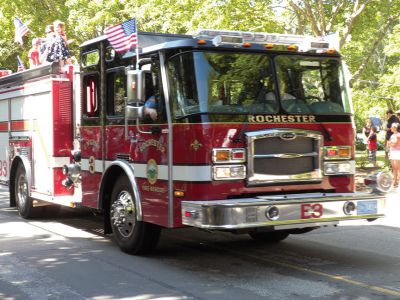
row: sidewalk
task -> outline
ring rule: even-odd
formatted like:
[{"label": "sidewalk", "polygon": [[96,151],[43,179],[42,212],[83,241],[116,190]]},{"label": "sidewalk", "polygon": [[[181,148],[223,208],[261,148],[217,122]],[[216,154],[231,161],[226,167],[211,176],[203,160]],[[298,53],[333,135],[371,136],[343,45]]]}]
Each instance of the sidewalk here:
[{"label": "sidewalk", "polygon": [[381,219],[371,223],[374,224],[382,223],[382,225],[391,226],[400,228],[400,187],[393,189],[388,195],[386,209],[386,217],[382,219]]}]

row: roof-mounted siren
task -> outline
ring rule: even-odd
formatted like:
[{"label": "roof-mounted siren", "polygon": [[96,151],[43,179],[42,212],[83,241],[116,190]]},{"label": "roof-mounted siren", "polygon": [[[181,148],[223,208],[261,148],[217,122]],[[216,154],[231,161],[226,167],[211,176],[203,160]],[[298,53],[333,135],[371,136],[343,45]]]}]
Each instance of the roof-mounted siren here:
[{"label": "roof-mounted siren", "polygon": [[206,40],[211,40],[214,46],[218,47],[218,46],[226,44],[239,46],[243,44],[243,38],[239,33],[238,31],[220,30],[210,30],[206,29],[204,30],[199,30],[195,36],[198,38]]},{"label": "roof-mounted siren", "polygon": [[304,44],[300,45],[299,44],[299,48],[303,48],[299,51],[314,51],[318,53],[326,53],[333,54],[338,52],[339,46],[339,37],[338,33],[335,33],[324,36],[315,37],[309,36],[305,39]]},{"label": "roof-mounted siren", "polygon": [[211,30],[208,29],[204,30],[199,30],[196,36],[205,39],[212,40],[215,46],[226,44],[236,44],[249,43],[260,44],[291,45],[296,45],[299,51],[308,52],[306,51],[326,52],[330,49],[338,49],[338,41],[339,41],[337,33],[321,37],[317,37],[302,35],[284,34],[240,31],[218,30]]},{"label": "roof-mounted siren", "polygon": [[215,36],[212,40],[214,46],[225,45],[223,44],[238,45],[242,45],[243,43],[243,38],[241,37],[225,35],[217,35],[219,36]]},{"label": "roof-mounted siren", "polygon": [[300,53],[301,52],[305,52],[314,51],[318,53],[321,52],[326,52],[329,48],[329,42],[327,42],[319,38],[311,37],[306,37],[303,42],[298,45]]},{"label": "roof-mounted siren", "polygon": [[240,35],[238,31],[220,30],[199,30],[196,35],[197,38],[206,39],[206,40],[210,40],[213,42],[214,46],[218,46],[226,44],[235,45],[242,45],[244,41],[242,36]]},{"label": "roof-mounted siren", "polygon": [[337,53],[339,48],[339,37],[337,33],[333,33],[325,36],[315,37],[309,36],[305,39],[304,44],[299,45],[300,50],[299,48],[299,51],[314,51],[318,53],[331,53],[329,54]]},{"label": "roof-mounted siren", "polygon": [[335,51],[333,52],[338,52],[340,48],[340,40],[339,35],[336,31],[335,33],[332,33],[325,36],[323,36],[323,40],[329,43],[329,47],[328,52],[331,50]]}]

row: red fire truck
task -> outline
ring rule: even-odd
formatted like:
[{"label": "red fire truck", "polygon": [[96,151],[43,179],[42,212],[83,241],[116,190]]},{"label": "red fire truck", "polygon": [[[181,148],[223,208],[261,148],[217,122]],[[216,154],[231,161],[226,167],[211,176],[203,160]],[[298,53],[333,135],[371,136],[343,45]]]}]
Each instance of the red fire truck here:
[{"label": "red fire truck", "polygon": [[137,254],[148,251],[156,246],[162,228],[176,228],[186,226],[248,234],[255,240],[281,241],[291,234],[297,234],[355,219],[373,220],[384,216],[385,196],[382,192],[389,190],[392,184],[390,176],[382,172],[368,180],[376,193],[355,193],[355,129],[352,114],[352,105],[344,67],[339,54],[327,40],[305,36],[234,31],[201,30],[195,35],[174,35],[142,32],[138,34],[139,52],[116,53],[104,36],[86,42],[81,45],[81,66],[60,66],[56,63],[0,77],[0,181],[9,186],[11,207],[16,206],[23,219],[41,214],[42,206],[55,204],[73,207],[88,207],[104,212],[104,233],[113,233],[117,244],[124,251]]}]

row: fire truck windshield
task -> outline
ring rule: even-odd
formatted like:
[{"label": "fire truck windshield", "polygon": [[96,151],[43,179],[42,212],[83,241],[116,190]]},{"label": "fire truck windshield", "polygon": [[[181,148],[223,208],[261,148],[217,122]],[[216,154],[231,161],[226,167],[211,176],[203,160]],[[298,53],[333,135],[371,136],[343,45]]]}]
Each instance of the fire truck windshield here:
[{"label": "fire truck windshield", "polygon": [[231,115],[232,119],[236,115],[259,114],[297,114],[339,114],[350,113],[350,106],[340,60],[336,58],[330,58],[318,56],[294,55],[280,55],[272,56],[264,54],[252,53],[213,52],[194,51],[177,54],[169,59],[168,66],[174,117],[180,119],[196,115],[212,115],[214,120],[218,122],[218,115],[222,116]]}]

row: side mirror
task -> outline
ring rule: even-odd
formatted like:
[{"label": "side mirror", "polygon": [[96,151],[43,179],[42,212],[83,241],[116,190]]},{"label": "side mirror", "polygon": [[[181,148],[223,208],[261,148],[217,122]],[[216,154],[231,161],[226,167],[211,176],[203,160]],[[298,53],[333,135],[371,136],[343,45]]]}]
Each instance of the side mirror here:
[{"label": "side mirror", "polygon": [[142,102],[142,103],[146,100],[145,97],[145,88],[146,90],[145,83],[145,79],[146,73],[148,73],[151,71],[143,70],[129,70],[129,69],[126,71],[127,75],[127,94],[128,102]]},{"label": "side mirror", "polygon": [[134,120],[143,119],[143,112],[144,106],[136,106],[131,104],[127,104],[126,109],[126,119],[129,120]]},{"label": "side mirror", "polygon": [[[143,105],[145,101],[146,93],[146,74],[150,74],[152,72],[149,70],[133,70],[129,67],[126,68],[127,82],[126,91],[127,89],[127,96],[125,102],[125,139],[128,140],[128,120],[134,120],[140,132],[147,133],[152,133],[150,132],[141,131],[139,127],[140,123],[140,120],[144,119],[144,111],[145,107]],[[140,69],[141,64],[139,64]]]}]

